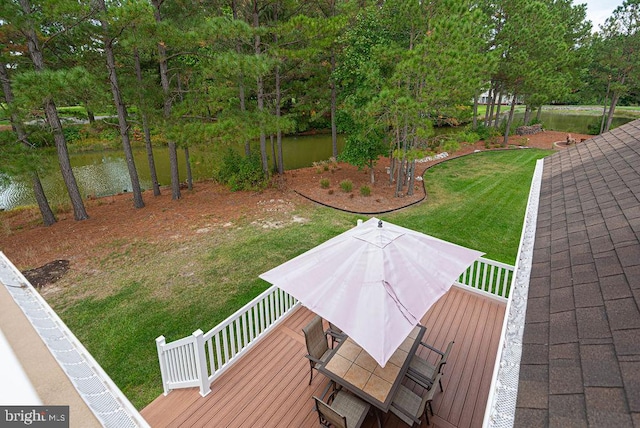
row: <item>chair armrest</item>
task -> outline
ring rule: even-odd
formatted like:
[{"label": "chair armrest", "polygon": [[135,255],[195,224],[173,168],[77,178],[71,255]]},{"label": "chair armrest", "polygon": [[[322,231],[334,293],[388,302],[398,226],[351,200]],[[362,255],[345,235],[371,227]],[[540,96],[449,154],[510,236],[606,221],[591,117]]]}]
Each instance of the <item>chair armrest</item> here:
[{"label": "chair armrest", "polygon": [[321,396],[323,401],[327,402],[326,398],[327,394],[333,385],[333,390],[330,396],[331,397],[335,394],[336,390],[336,386],[335,381],[331,380],[330,380],[323,391]]},{"label": "chair armrest", "polygon": [[347,335],[343,333],[337,332],[331,329],[327,329],[329,330],[326,330],[325,334],[329,335],[335,338],[343,338],[347,337]]},{"label": "chair armrest", "polygon": [[421,345],[441,355],[442,356],[444,356],[444,352],[429,345],[424,342],[421,341],[420,344]]},{"label": "chair armrest", "polygon": [[426,389],[430,389],[432,385],[432,380],[425,377],[418,372],[409,367],[405,375],[408,378],[421,386]]},{"label": "chair armrest", "polygon": [[305,355],[306,358],[317,364],[319,364],[321,365],[325,363],[323,361],[316,358],[312,356],[307,354],[308,355]]}]

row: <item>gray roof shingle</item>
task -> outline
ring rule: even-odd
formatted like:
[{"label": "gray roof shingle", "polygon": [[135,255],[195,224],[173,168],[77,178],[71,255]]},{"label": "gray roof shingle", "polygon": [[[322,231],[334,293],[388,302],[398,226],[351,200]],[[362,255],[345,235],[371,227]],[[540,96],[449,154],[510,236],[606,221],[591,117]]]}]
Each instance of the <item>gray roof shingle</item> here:
[{"label": "gray roof shingle", "polygon": [[545,159],[540,194],[533,259],[530,279],[515,421],[516,427],[553,426],[605,426],[615,424],[616,428],[631,427],[640,423],[640,120],[636,120],[567,150],[560,151]]}]

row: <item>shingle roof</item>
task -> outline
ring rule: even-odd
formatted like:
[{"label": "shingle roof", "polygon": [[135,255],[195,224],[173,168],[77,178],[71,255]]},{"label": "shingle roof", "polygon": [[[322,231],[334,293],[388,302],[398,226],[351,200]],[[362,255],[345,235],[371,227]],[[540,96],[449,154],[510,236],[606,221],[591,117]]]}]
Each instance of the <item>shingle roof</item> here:
[{"label": "shingle roof", "polygon": [[561,426],[614,426],[618,428],[640,426],[640,119],[545,158],[538,210],[536,233],[530,279],[515,421],[516,427]]}]

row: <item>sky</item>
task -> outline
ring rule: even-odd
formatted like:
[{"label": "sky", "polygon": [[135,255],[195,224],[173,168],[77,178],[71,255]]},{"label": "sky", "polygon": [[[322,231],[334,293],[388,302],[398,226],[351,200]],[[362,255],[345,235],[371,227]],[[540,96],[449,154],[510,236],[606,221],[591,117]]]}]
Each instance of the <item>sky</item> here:
[{"label": "sky", "polygon": [[598,31],[601,24],[604,24],[605,20],[609,17],[614,9],[622,4],[623,0],[574,0],[574,4],[587,4],[587,19],[591,21],[593,26],[593,31]]}]

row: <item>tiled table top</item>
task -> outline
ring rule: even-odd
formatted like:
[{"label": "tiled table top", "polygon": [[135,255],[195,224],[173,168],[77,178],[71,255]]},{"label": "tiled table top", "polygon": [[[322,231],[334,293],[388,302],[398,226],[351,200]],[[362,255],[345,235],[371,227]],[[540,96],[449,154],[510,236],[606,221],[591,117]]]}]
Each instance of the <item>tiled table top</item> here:
[{"label": "tiled table top", "polygon": [[401,371],[411,352],[413,346],[420,331],[420,327],[415,327],[409,335],[391,357],[383,369],[372,357],[350,338],[341,343],[333,356],[323,368],[359,389],[382,403],[385,403]]}]

